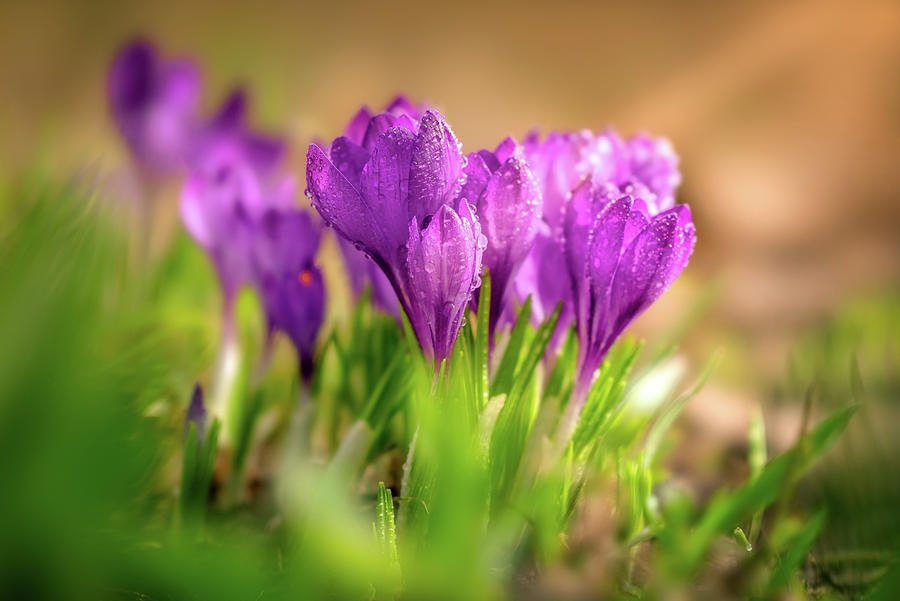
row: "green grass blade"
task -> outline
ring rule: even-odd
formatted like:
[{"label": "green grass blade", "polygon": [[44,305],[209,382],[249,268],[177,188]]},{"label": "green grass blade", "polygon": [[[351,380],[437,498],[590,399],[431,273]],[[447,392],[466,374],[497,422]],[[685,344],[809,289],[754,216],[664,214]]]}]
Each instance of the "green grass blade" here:
[{"label": "green grass blade", "polygon": [[489,347],[490,300],[491,296],[491,280],[489,270],[484,271],[480,293],[480,301],[476,319],[477,323],[474,350],[475,387],[478,407],[479,412],[487,405],[490,389],[488,371]]},{"label": "green grass blade", "polygon": [[508,393],[511,388],[525,338],[525,334],[531,315],[532,298],[529,296],[525,303],[521,308],[493,380],[490,387],[490,397]]}]

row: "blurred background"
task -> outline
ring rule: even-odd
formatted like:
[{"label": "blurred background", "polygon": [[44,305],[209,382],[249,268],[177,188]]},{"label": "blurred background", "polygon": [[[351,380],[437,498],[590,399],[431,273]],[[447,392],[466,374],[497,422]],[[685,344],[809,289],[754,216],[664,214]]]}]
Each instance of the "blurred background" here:
[{"label": "blurred background", "polygon": [[[643,130],[670,138],[682,159],[681,201],[691,203],[700,237],[693,261],[674,287],[634,326],[637,332],[678,339],[693,364],[702,364],[714,349],[724,349],[723,361],[712,383],[688,405],[684,420],[686,450],[680,460],[696,469],[706,448],[744,444],[751,414],[762,403],[773,447],[786,446],[796,437],[804,394],[818,384],[817,402],[838,404],[850,401],[854,369],[868,391],[885,403],[868,420],[883,441],[897,438],[897,342],[900,338],[900,3],[892,0],[767,2],[455,2],[436,6],[412,2],[269,2],[251,9],[239,2],[59,2],[3,2],[0,21],[0,178],[12,178],[39,167],[64,179],[87,173],[113,176],[129,164],[127,150],[110,118],[105,94],[107,69],[115,50],[137,34],[154,40],[165,55],[192,56],[203,68],[210,112],[236,83],[250,89],[258,128],[285,134],[291,142],[291,168],[302,182],[306,145],[315,138],[333,139],[362,102],[378,108],[399,92],[440,106],[467,150],[494,146],[502,137],[540,130],[615,127],[624,135]],[[173,188],[168,223],[170,236],[179,228]]]}]

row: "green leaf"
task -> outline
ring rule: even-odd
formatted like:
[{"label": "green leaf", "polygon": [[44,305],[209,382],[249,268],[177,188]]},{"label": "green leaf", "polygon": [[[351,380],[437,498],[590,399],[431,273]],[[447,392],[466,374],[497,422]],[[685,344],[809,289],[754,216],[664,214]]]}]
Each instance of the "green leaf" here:
[{"label": "green leaf", "polygon": [[541,324],[531,344],[524,360],[519,368],[515,370],[515,380],[510,390],[509,397],[514,404],[518,402],[518,397],[523,394],[525,389],[533,378],[538,365],[546,350],[558,322],[563,303],[559,303],[550,318]]},{"label": "green leaf", "polygon": [[253,437],[253,433],[258,419],[263,409],[263,397],[262,390],[257,389],[252,395],[248,395],[250,399],[248,403],[243,407],[244,414],[238,419],[239,429],[238,436],[235,442],[232,465],[235,474],[240,474],[242,471],[249,452]]},{"label": "green leaf", "polygon": [[[491,441],[490,460],[493,487],[492,504],[504,497],[513,487],[518,470],[525,452],[530,431],[534,421],[537,396],[535,373],[538,364],[545,351],[557,323],[561,310],[561,303],[548,320],[543,323],[537,331],[521,364],[516,371],[513,385],[498,416]],[[533,394],[525,395],[529,385],[533,390]]]},{"label": "green leaf", "polygon": [[[751,420],[748,436],[748,462],[750,470],[750,478],[755,479],[761,474],[767,460],[767,451],[764,419],[761,409],[757,408]],[[751,543],[757,540],[762,525],[762,511],[756,511],[751,518],[749,537]]]},{"label": "green leaf", "polygon": [[480,293],[481,301],[478,306],[476,336],[474,350],[474,368],[476,370],[475,387],[479,413],[487,404],[490,391],[490,386],[488,373],[489,351],[489,330],[490,314],[491,280],[489,270],[486,269],[483,275]]},{"label": "green leaf", "polygon": [[187,432],[184,443],[182,466],[180,496],[180,507],[183,515],[187,513],[194,501],[196,476],[198,468],[198,439],[196,425],[192,420],[188,426]]},{"label": "green leaf", "polygon": [[790,450],[772,460],[755,479],[747,483],[734,494],[720,494],[712,500],[695,530],[689,546],[684,553],[687,569],[693,571],[700,563],[714,538],[731,530],[747,515],[764,509],[773,503],[788,484],[788,476],[799,474],[815,459],[827,450],[843,431],[856,410],[856,406],[849,406],[828,416],[811,432],[805,436]]},{"label": "green leaf", "polygon": [[[388,391],[388,385],[396,371],[406,362],[406,356],[402,354],[395,355],[371,392],[364,406],[359,418],[370,422],[373,428],[377,428],[379,424],[376,424],[372,419],[377,407],[382,403]],[[392,390],[390,393],[396,398],[401,395],[402,391]],[[409,382],[408,378],[405,382]]]},{"label": "green leaf", "polygon": [[795,536],[786,552],[781,555],[780,560],[768,583],[765,597],[769,598],[777,592],[782,590],[787,586],[792,575],[794,575],[818,536],[825,522],[826,514],[824,509],[819,511],[811,518],[807,522],[799,533]]},{"label": "green leaf", "polygon": [[218,449],[218,441],[221,425],[220,421],[214,417],[205,439],[200,455],[200,471],[198,474],[198,486],[201,497],[201,501],[205,503],[215,466]]},{"label": "green leaf", "polygon": [[703,387],[717,367],[721,358],[721,352],[716,352],[707,363],[700,375],[690,388],[664,408],[647,435],[643,453],[644,453],[645,469],[650,469],[663,437],[687,402]]},{"label": "green leaf", "polygon": [[748,552],[753,551],[753,547],[740,525],[733,530],[733,535],[737,543]]},{"label": "green leaf", "polygon": [[527,327],[530,319],[532,300],[530,294],[525,303],[521,308],[511,333],[496,373],[490,387],[490,397],[506,394],[510,391],[517,365],[518,365]]},{"label": "green leaf", "polygon": [[626,340],[616,344],[603,363],[600,373],[592,386],[571,440],[577,457],[606,432],[614,417],[623,406],[622,402],[626,379],[641,347],[641,345]]},{"label": "green leaf", "polygon": [[380,481],[378,484],[378,497],[376,513],[377,519],[375,524],[376,536],[382,551],[388,559],[392,566],[398,567],[399,563],[396,539],[396,533],[394,512],[392,495],[390,489],[385,487],[384,482]]},{"label": "green leaf", "polygon": [[554,365],[544,390],[544,398],[555,397],[564,398],[569,395],[563,395],[565,382],[568,382],[571,386],[571,377],[574,372],[577,350],[577,342],[576,331],[574,327],[570,327],[561,351]]}]

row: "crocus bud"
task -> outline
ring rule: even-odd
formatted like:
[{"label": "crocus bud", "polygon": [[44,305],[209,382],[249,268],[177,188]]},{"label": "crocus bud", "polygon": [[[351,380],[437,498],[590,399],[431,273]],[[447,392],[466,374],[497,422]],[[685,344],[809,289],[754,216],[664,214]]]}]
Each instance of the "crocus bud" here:
[{"label": "crocus bud", "polygon": [[[405,107],[399,117],[386,112],[369,120],[361,145],[357,144],[364,119],[355,119],[348,131],[351,135],[335,139],[327,149],[313,144],[307,154],[307,188],[312,202],[325,221],[342,236],[366,253],[383,271],[411,322],[426,356],[439,361],[450,354],[458,332],[457,309],[461,290],[465,290],[465,305],[473,289],[480,285],[481,257],[486,243],[468,203],[459,203],[458,196],[466,177],[462,170],[464,162],[458,141],[443,116],[428,109],[417,122]],[[437,247],[454,252],[457,257],[466,252],[462,270],[426,272],[424,268],[438,265],[431,259]],[[432,294],[423,296],[412,282],[412,276],[419,282],[426,282]]]}]

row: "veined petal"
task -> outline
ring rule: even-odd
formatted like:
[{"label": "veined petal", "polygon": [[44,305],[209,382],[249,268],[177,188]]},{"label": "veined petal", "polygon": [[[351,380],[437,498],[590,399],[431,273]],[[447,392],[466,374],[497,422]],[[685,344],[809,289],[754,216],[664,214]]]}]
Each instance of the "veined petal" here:
[{"label": "veined petal", "polygon": [[466,200],[473,205],[477,205],[478,201],[485,189],[492,173],[480,153],[470,153],[466,158],[466,164],[463,170],[465,177],[465,181],[460,190],[458,197]]},{"label": "veined petal", "polygon": [[499,293],[504,292],[508,278],[513,274],[532,247],[537,230],[537,222],[541,216],[541,198],[539,184],[523,158],[513,155],[492,175],[477,205],[477,212],[482,231],[487,238],[488,244],[484,254],[484,263],[491,271]]},{"label": "veined petal", "polygon": [[353,142],[357,145],[362,145],[366,130],[372,117],[372,113],[367,106],[363,106],[352,119],[345,129],[344,136]]},{"label": "veined petal", "polygon": [[386,131],[394,126],[397,120],[396,116],[387,112],[383,112],[376,115],[370,120],[363,138],[362,146],[366,151],[371,152],[378,138]]},{"label": "veined petal", "polygon": [[390,113],[398,117],[402,116],[406,116],[412,120],[418,120],[421,114],[420,110],[404,95],[399,95],[393,99],[386,108],[385,112]]},{"label": "veined petal", "polygon": [[600,337],[604,336],[609,318],[609,307],[611,299],[611,288],[623,251],[628,247],[624,245],[625,234],[631,216],[633,201],[630,196],[624,196],[608,203],[602,211],[591,233],[586,261],[587,276],[591,302],[582,319],[586,326],[585,331],[592,344],[599,344]]},{"label": "veined petal", "polygon": [[591,232],[602,206],[598,206],[594,200],[594,193],[590,180],[583,180],[573,191],[565,212],[564,224],[565,246],[565,253],[568,269],[574,283],[578,286],[584,283],[588,245]]},{"label": "veined petal", "polygon": [[607,338],[615,338],[637,316],[662,294],[684,267],[693,242],[687,237],[686,228],[679,225],[679,216],[673,212],[655,217],[637,236],[623,255],[612,285],[611,304],[610,312],[613,317],[609,325]]},{"label": "veined petal", "polygon": [[499,163],[504,163],[518,151],[519,147],[515,139],[511,137],[507,137],[499,143],[494,153]]},{"label": "veined petal", "polygon": [[678,166],[678,157],[669,141],[664,138],[655,138],[641,133],[629,139],[626,144],[629,162],[629,172],[638,180],[648,187],[654,195],[654,205],[651,212],[656,213],[667,210],[673,206],[675,193],[681,181],[681,175]]},{"label": "veined petal", "polygon": [[390,128],[381,135],[373,146],[371,157],[363,169],[360,181],[363,197],[385,233],[388,244],[395,251],[405,244],[408,232],[407,223],[410,169],[410,164],[415,138],[411,131],[401,128]]},{"label": "veined petal", "polygon": [[[474,217],[464,203],[461,208],[465,217],[443,204],[435,214],[426,228],[414,236],[411,227],[407,269],[413,303],[419,307],[421,321],[416,330],[422,345],[428,355],[433,355],[438,360],[448,357],[457,336],[465,307],[471,294],[476,275],[480,268],[477,234],[473,227]],[[415,226],[417,222],[414,217],[410,222]]]},{"label": "veined petal", "polygon": [[369,158],[369,154],[367,151],[347,137],[339,137],[332,142],[329,149],[329,157],[332,163],[357,190],[360,190],[360,179],[363,168],[366,162]]},{"label": "veined petal", "polygon": [[437,112],[429,110],[423,115],[413,148],[410,172],[409,191],[410,203],[409,207],[410,217],[415,216],[420,224],[435,213],[441,205],[454,197],[458,189],[463,160],[460,145],[446,121]]},{"label": "veined petal", "polygon": [[322,149],[315,145],[310,145],[307,155],[307,189],[313,204],[325,221],[352,242],[363,246],[371,253],[381,252],[384,247],[384,237],[369,208],[360,194],[340,171],[331,162]]}]

